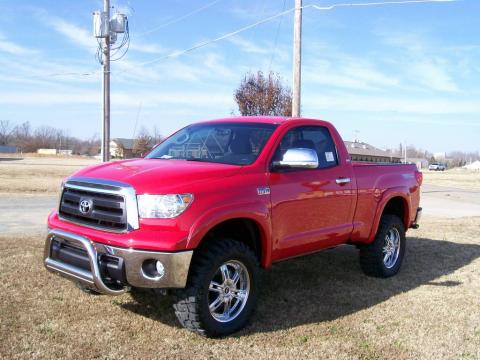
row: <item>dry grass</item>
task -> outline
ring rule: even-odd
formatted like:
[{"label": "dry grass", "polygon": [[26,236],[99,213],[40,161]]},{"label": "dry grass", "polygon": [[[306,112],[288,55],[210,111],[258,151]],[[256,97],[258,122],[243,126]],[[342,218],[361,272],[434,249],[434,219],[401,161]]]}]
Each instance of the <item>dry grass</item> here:
[{"label": "dry grass", "polygon": [[80,168],[97,163],[98,161],[93,159],[72,157],[73,158],[67,158],[30,157],[21,159],[5,158],[0,159],[0,193],[45,193],[52,194],[58,192],[60,187],[61,182],[64,178]]},{"label": "dry grass", "polygon": [[[410,232],[407,257],[402,272],[392,279],[382,280],[364,277],[359,268],[356,249],[343,247],[276,265],[266,273],[257,312],[248,328],[231,337],[217,340],[201,338],[179,327],[170,308],[170,299],[156,297],[142,291],[117,297],[89,296],[80,292],[69,282],[47,272],[42,265],[43,235],[0,236],[0,358],[218,358],[223,357],[260,358],[283,358],[380,359],[455,358],[480,359],[480,218],[445,220],[425,218],[420,230]],[[92,164],[93,160],[46,158],[42,157],[13,161],[0,161],[0,193],[56,193],[62,179],[80,167]],[[441,173],[425,171],[425,183],[473,189],[480,188],[480,174],[452,170]]]},{"label": "dry grass", "polygon": [[424,184],[443,186],[454,187],[463,189],[476,190],[480,190],[480,171],[469,171],[462,169],[457,169],[448,170],[443,172],[431,171],[427,170],[423,171],[424,179]]},{"label": "dry grass", "polygon": [[421,230],[409,232],[407,258],[401,273],[393,278],[385,280],[364,277],[359,268],[356,248],[343,247],[279,264],[266,272],[258,310],[251,323],[246,329],[229,338],[214,340],[196,336],[179,327],[170,308],[169,298],[157,298],[146,293],[127,294],[119,297],[91,296],[82,293],[70,283],[44,270],[42,264],[43,237],[37,236],[0,237],[0,358],[223,358],[310,358],[355,359],[480,358],[480,236],[478,232],[480,218],[475,218],[445,221],[426,218]]},{"label": "dry grass", "polygon": [[[41,193],[52,194],[58,192],[62,179],[79,169],[99,162],[95,159],[75,157],[65,158],[40,156],[11,160],[12,159],[2,155],[0,162],[0,193]],[[467,171],[460,169],[454,169],[443,172],[424,171],[424,183],[434,185],[458,187],[464,189],[473,189],[480,190],[480,172]]]}]

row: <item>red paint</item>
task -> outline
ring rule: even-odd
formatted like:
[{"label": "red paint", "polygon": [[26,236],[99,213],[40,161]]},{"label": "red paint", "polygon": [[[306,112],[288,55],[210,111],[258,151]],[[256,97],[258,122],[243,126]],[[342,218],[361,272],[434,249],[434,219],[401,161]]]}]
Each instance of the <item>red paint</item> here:
[{"label": "red paint", "polygon": [[[109,179],[132,185],[138,194],[194,193],[195,200],[187,210],[175,219],[140,219],[140,229],[122,234],[118,234],[91,229],[60,220],[55,210],[48,218],[49,227],[61,229],[86,236],[93,241],[121,247],[163,251],[175,251],[196,248],[210,229],[228,219],[245,218],[252,220],[257,226],[262,239],[262,266],[267,267],[273,262],[345,243],[368,243],[373,240],[382,212],[388,201],[394,197],[399,197],[405,206],[404,221],[407,228],[412,224],[419,204],[419,195],[422,176],[413,165],[384,165],[352,163],[340,135],[329,122],[306,119],[289,119],[273,117],[239,118],[216,120],[224,122],[250,122],[279,124],[254,164],[241,166],[177,160],[135,159],[92,166],[79,171],[74,176]],[[270,172],[269,167],[274,152],[283,135],[292,128],[307,125],[317,125],[327,127],[337,147],[339,165],[326,169],[303,170],[288,172]],[[272,195],[257,195],[257,187],[270,187]],[[339,185],[335,180],[341,177],[351,178],[351,183]]]}]

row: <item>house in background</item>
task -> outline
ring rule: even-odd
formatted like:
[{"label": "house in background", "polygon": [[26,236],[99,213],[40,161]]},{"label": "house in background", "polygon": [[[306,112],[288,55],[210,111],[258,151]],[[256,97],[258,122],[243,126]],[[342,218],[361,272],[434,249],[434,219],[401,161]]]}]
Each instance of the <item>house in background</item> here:
[{"label": "house in background", "polygon": [[353,161],[373,162],[378,163],[401,163],[401,157],[397,153],[389,152],[382,150],[371,145],[363,142],[355,141],[353,142],[349,141],[345,141],[345,144],[352,160]]},{"label": "house in background", "polygon": [[110,141],[110,154],[111,158],[124,159],[137,158],[145,156],[155,145],[154,139],[141,139],[115,138]]},{"label": "house in background", "polygon": [[126,159],[134,157],[133,151],[134,145],[134,139],[120,138],[115,138],[110,141],[110,154],[111,158],[115,158]]}]

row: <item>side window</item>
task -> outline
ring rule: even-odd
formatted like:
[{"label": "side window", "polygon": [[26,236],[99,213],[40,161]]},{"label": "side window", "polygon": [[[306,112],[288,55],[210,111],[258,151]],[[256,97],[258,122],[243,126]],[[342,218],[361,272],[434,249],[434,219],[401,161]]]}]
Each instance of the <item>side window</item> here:
[{"label": "side window", "polygon": [[282,160],[283,156],[288,149],[295,148],[309,148],[315,150],[318,156],[319,162],[318,168],[328,168],[338,165],[338,161],[337,154],[334,142],[327,128],[322,126],[302,126],[290,130],[285,134],[278,147],[273,157],[273,161],[277,161]]}]

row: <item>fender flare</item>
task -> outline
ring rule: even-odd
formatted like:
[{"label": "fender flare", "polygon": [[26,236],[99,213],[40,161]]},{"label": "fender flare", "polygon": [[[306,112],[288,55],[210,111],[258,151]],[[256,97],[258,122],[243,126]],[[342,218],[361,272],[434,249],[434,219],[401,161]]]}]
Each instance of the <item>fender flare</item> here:
[{"label": "fender flare", "polygon": [[369,238],[369,242],[373,241],[376,235],[380,222],[381,217],[384,211],[386,206],[391,199],[398,197],[402,199],[404,203],[405,214],[402,220],[407,229],[410,221],[410,215],[411,211],[410,206],[411,202],[410,195],[408,188],[402,187],[396,187],[387,190],[383,193],[381,198],[377,206],[377,209],[373,220],[373,224],[371,230]]},{"label": "fender flare", "polygon": [[211,208],[198,218],[192,226],[187,239],[187,248],[193,249],[197,248],[208,232],[216,226],[228,220],[241,219],[252,220],[257,226],[259,231],[261,248],[261,259],[260,263],[263,268],[269,267],[272,261],[271,258],[272,247],[271,240],[271,232],[270,209],[266,204],[250,202],[248,203],[230,204],[219,207]]}]

